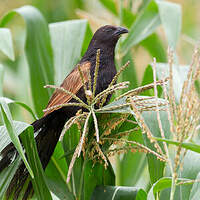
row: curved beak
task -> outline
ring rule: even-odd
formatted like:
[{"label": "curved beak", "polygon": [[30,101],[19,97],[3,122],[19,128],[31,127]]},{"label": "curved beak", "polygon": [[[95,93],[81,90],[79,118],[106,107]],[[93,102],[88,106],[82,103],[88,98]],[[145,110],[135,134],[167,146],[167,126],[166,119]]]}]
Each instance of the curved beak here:
[{"label": "curved beak", "polygon": [[128,30],[126,28],[122,27],[117,27],[116,32],[115,30],[114,35],[119,36],[122,34],[128,33]]}]

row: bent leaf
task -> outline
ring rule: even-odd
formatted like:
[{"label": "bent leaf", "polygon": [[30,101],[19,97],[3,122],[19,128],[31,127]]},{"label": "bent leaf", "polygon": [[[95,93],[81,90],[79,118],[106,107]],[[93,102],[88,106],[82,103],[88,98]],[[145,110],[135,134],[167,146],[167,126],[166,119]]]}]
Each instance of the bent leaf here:
[{"label": "bent leaf", "polygon": [[42,109],[44,109],[46,105],[51,94],[51,90],[45,90],[42,86],[49,84],[54,84],[54,72],[53,59],[53,55],[47,23],[44,18],[39,11],[35,8],[31,6],[24,6],[20,8],[10,12],[5,16],[3,18],[0,23],[0,27],[5,27],[7,23],[11,21],[16,15],[20,15],[24,19],[26,32],[25,47],[25,52],[29,67],[31,86],[31,90],[34,104],[38,117],[43,115]]},{"label": "bent leaf", "polygon": [[13,61],[15,60],[14,50],[13,46],[12,37],[10,30],[6,28],[0,28],[0,51],[4,54],[10,59]]}]

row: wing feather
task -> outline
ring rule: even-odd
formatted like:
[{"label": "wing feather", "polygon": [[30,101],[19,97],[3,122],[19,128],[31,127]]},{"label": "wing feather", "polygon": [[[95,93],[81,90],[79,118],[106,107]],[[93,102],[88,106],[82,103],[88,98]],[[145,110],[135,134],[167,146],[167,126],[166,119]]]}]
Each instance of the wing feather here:
[{"label": "wing feather", "polygon": [[[74,70],[65,78],[63,82],[60,86],[69,91],[73,93],[73,94],[77,94],[77,93],[83,86],[83,84],[81,80],[80,74],[78,70],[78,69],[77,65]],[[62,104],[69,102],[72,98],[71,95],[66,94],[66,93],[61,91],[61,90],[56,89],[51,98],[46,108],[50,108],[50,107]],[[81,70],[83,74],[85,81],[88,82],[88,73],[90,69],[90,65],[91,66],[89,62],[84,62],[86,63],[81,64]],[[56,109],[49,110],[43,113],[46,115],[60,108],[54,108]]]}]

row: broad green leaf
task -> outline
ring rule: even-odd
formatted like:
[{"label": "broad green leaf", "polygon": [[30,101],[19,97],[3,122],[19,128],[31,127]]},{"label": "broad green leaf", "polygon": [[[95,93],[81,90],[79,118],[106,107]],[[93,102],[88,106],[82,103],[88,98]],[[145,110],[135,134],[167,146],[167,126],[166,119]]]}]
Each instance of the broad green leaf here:
[{"label": "broad green leaf", "polygon": [[[11,137],[10,139],[9,134],[7,130],[6,126],[0,126],[0,152],[10,143],[12,142]],[[15,131],[16,135],[20,135],[23,131],[29,127],[30,125],[26,123],[18,121],[13,121],[13,128]]]},{"label": "broad green leaf", "polygon": [[18,156],[16,160],[14,160],[12,164],[8,167],[3,170],[0,174],[0,199],[4,199],[3,197],[6,191],[8,186],[12,179],[16,171],[17,170],[21,160],[19,156]]},{"label": "broad green leaf", "polygon": [[5,126],[10,137],[12,141],[12,142],[17,150],[23,161],[31,176],[32,177],[33,177],[33,173],[31,167],[30,169],[29,163],[28,163],[26,158],[21,144],[17,134],[14,128],[13,123],[13,122],[10,111],[7,104],[2,100],[0,100],[0,105],[1,115]]},{"label": "broad green leaf", "polygon": [[[171,177],[163,177],[153,184],[149,192],[148,193],[147,200],[153,200],[157,199],[155,197],[156,193],[157,193],[167,188],[170,188],[171,187],[172,179]],[[182,181],[188,181],[189,179],[178,178],[177,184],[178,183]]]},{"label": "broad green leaf", "polygon": [[161,23],[158,11],[158,9],[157,5],[154,0],[152,0],[139,16],[138,16],[133,24],[130,29],[127,38],[123,41],[121,49],[122,53],[123,52],[129,51],[132,47],[133,46],[137,44],[153,33],[155,30],[160,24]]},{"label": "broad green leaf", "polygon": [[181,8],[179,4],[174,3],[166,1],[162,1],[158,0],[156,1],[158,6],[160,18],[165,31],[166,37],[167,37],[169,46],[175,49],[178,39],[180,35],[181,29],[181,23],[182,23],[181,19],[182,17],[181,12]]},{"label": "broad green leaf", "polygon": [[0,28],[0,51],[4,53],[7,57],[13,61],[15,60],[14,50],[13,46],[12,37],[10,30],[6,28]]},{"label": "broad green leaf", "polygon": [[[131,187],[113,186],[97,186],[94,191],[92,195],[92,196],[91,200],[103,200],[101,199],[108,200],[136,200],[137,198],[137,193],[140,189],[141,188]],[[144,198],[144,200],[147,199],[145,198]],[[141,191],[140,194],[141,196]],[[139,197],[138,200],[140,199]],[[145,195],[143,196],[145,197]]]},{"label": "broad green leaf", "polygon": [[51,94],[50,90],[43,89],[43,86],[47,84],[54,84],[54,76],[53,55],[48,28],[47,24],[43,17],[37,9],[31,6],[25,6],[18,9],[14,10],[10,12],[1,20],[0,27],[4,27],[9,22],[18,14],[24,19],[25,23],[26,33],[25,48],[25,52],[29,67],[31,85],[31,89],[34,105],[37,113],[39,117],[43,115],[42,109],[44,109],[46,105]]},{"label": "broad green leaf", "polygon": [[200,181],[199,183],[200,178],[200,174],[199,172],[195,180],[198,182],[195,182],[190,193],[190,195],[189,200],[197,200],[199,198],[200,190]]},{"label": "broad green leaf", "polygon": [[48,199],[51,200],[52,198],[49,190],[47,186],[47,184],[42,166],[40,159],[38,155],[36,144],[34,137],[34,134],[33,127],[30,127],[24,131],[22,137],[21,137],[30,165],[33,172],[34,178],[31,179],[35,193],[37,194],[37,199],[42,200]]},{"label": "broad green leaf", "polygon": [[195,152],[200,153],[200,145],[199,145],[192,143],[185,142],[181,143],[173,140],[166,139],[155,137],[153,138],[156,139],[158,141],[163,141],[169,144],[174,144],[172,145],[180,146],[188,150],[194,151]]},{"label": "broad green leaf", "polygon": [[134,22],[136,18],[136,15],[132,14],[134,13],[129,10],[125,8],[122,8],[122,23],[124,27],[124,25],[128,28],[130,28]]},{"label": "broad green leaf", "polygon": [[85,20],[70,20],[72,21],[67,21],[63,22],[55,23],[49,25],[52,44],[53,49],[54,53],[55,78],[55,83],[57,84],[61,84],[64,79],[71,71],[77,63],[79,61],[84,40],[86,36],[86,32],[88,32],[88,22]]},{"label": "broad green leaf", "polygon": [[136,200],[147,200],[147,194],[143,189],[139,189],[137,193]]},{"label": "broad green leaf", "polygon": [[3,83],[4,71],[3,67],[0,63],[0,96],[3,96]]},{"label": "broad green leaf", "polygon": [[[189,66],[175,65],[172,66],[173,77],[173,81],[174,93],[176,101],[179,102],[179,101],[181,94],[184,81],[187,79],[187,74],[189,70]],[[168,64],[164,63],[158,63],[156,64],[157,70],[157,75],[158,79],[162,79],[168,77],[169,77],[169,68]]]}]

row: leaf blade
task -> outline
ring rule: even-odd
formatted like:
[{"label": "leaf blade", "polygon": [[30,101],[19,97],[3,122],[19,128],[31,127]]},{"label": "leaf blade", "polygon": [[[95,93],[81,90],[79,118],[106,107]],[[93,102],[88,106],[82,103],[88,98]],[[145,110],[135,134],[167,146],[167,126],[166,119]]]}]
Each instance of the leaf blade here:
[{"label": "leaf blade", "polygon": [[13,123],[12,119],[11,114],[7,105],[3,100],[0,100],[0,107],[2,118],[6,127],[7,131],[8,132],[10,137],[18,152],[24,162],[25,165],[31,176],[32,177],[33,177],[33,173],[31,168],[27,160],[23,151],[23,149],[19,139],[13,127]]}]

